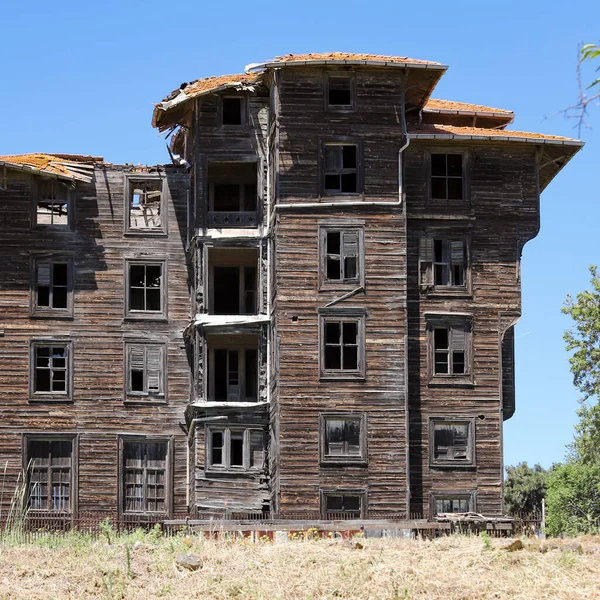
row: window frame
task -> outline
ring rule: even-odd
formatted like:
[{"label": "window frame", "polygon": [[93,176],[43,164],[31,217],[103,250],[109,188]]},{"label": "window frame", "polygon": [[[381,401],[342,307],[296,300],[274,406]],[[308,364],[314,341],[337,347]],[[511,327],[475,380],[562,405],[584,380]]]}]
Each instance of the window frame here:
[{"label": "window frame", "polygon": [[75,433],[39,432],[24,432],[22,435],[22,452],[23,470],[27,478],[27,505],[29,505],[30,497],[30,492],[29,488],[30,482],[30,463],[31,457],[30,446],[30,442],[35,441],[47,442],[62,441],[67,441],[71,442],[70,489],[70,507],[68,510],[46,509],[33,509],[29,508],[29,511],[35,514],[62,515],[70,515],[73,517],[78,513],[78,481],[79,477],[78,468],[78,456],[79,434]]},{"label": "window frame", "polygon": [[[319,181],[320,199],[329,201],[333,198],[345,198],[349,197],[364,200],[364,191],[363,142],[361,138],[344,136],[337,136],[334,138],[326,138],[320,139],[319,150]],[[356,192],[326,191],[325,182],[327,172],[326,167],[326,151],[328,146],[356,146]]]},{"label": "window frame", "polygon": [[[247,94],[224,94],[219,97],[218,110],[218,121],[220,129],[229,130],[227,129],[236,130],[244,130],[248,128],[249,116],[249,103]],[[224,112],[223,103],[227,99],[239,99],[241,104],[240,109],[241,124],[227,124],[223,123]]]},{"label": "window frame", "polygon": [[[470,193],[468,175],[468,168],[469,154],[467,149],[463,148],[435,147],[427,148],[426,156],[427,186],[427,201],[439,208],[446,206],[452,208],[459,206],[465,206],[470,204]],[[443,154],[448,155],[450,154],[461,155],[462,159],[462,190],[463,198],[459,199],[447,199],[433,198],[432,173],[432,154]],[[446,174],[446,181],[448,177]]]},{"label": "window frame", "polygon": [[[124,403],[144,405],[153,404],[164,405],[168,403],[168,374],[167,370],[168,360],[168,344],[166,340],[146,340],[131,338],[126,338],[124,342]],[[148,347],[160,348],[161,353],[160,360],[161,365],[160,382],[161,392],[140,392],[131,390],[131,381],[130,350],[137,348],[144,348],[144,387],[147,388],[148,370],[148,361],[146,353]]]},{"label": "window frame", "polygon": [[[50,229],[58,231],[69,231],[73,230],[74,222],[75,189],[68,185],[67,181],[60,178],[34,177],[32,180],[31,192],[32,228],[39,228]],[[67,224],[53,224],[39,223],[37,209],[40,198],[40,191],[43,183],[50,183],[53,185],[61,185],[65,187],[66,191],[67,217]]]},{"label": "window frame", "polygon": [[[354,72],[337,72],[331,71],[324,74],[324,108],[326,112],[345,113],[350,113],[355,112],[357,107],[356,88],[356,76]],[[348,78],[350,85],[350,89],[351,103],[348,105],[333,105],[329,103],[330,81],[333,78]]]},{"label": "window frame", "polygon": [[[444,232],[439,234],[435,232],[430,232],[421,234],[418,239],[419,285],[421,293],[428,295],[440,295],[458,297],[472,297],[472,279],[471,240],[470,235],[461,233],[448,235]],[[450,270],[454,264],[452,257],[452,243],[463,242],[463,277],[464,283],[460,285],[435,285],[435,266],[440,263],[435,261],[435,242],[441,242],[447,247],[442,251],[449,255],[449,262],[444,263]]]},{"label": "window frame", "polygon": [[[55,402],[73,402],[73,340],[61,337],[37,338],[30,340],[29,377],[29,402],[42,402],[46,401]],[[65,373],[65,392],[49,391],[37,391],[35,385],[37,348],[42,347],[65,347],[67,350]]]},{"label": "window frame", "polygon": [[[474,381],[473,315],[425,313],[427,336],[427,365],[429,385],[472,385]],[[464,356],[464,373],[435,373],[435,331],[439,328],[446,328],[450,330],[461,330],[465,333]],[[451,338],[450,334],[448,353],[453,354]],[[451,362],[449,358],[449,371]]]},{"label": "window frame", "polygon": [[[168,235],[168,195],[169,189],[166,175],[157,173],[128,173],[124,175],[124,235],[128,236],[143,237],[147,236],[160,237],[164,237]],[[161,181],[161,198],[160,202],[161,220],[161,224],[160,228],[132,228],[131,223],[130,203],[134,184],[140,182],[145,182],[148,181]]]},{"label": "window frame", "polygon": [[[365,309],[359,308],[345,308],[333,307],[329,308],[325,307],[318,310],[319,319],[318,334],[319,338],[318,351],[319,380],[362,380],[366,379],[366,321],[367,313]],[[326,323],[329,321],[340,321],[341,323],[351,321],[357,322],[357,369],[350,370],[338,369],[325,369],[325,350],[326,346],[325,339]]]},{"label": "window frame", "polygon": [[[162,258],[124,258],[124,318],[128,320],[142,320],[167,321],[168,309],[168,263],[167,259]],[[134,310],[130,309],[130,299],[131,295],[130,282],[130,268],[135,265],[154,266],[161,265],[161,286],[160,290],[161,304],[161,311],[148,311]]]},{"label": "window frame", "polygon": [[[459,468],[463,467],[468,468],[476,467],[476,434],[475,417],[451,416],[433,416],[429,418],[429,461],[430,467],[441,468]],[[455,423],[468,426],[467,437],[467,451],[468,457],[465,459],[458,459],[454,458],[446,459],[435,458],[435,428],[436,424],[452,424]]]},{"label": "window frame", "polygon": [[[367,434],[367,414],[364,412],[355,413],[349,412],[327,412],[319,414],[320,448],[320,463],[337,465],[342,464],[351,464],[366,465],[368,461]],[[326,425],[329,420],[360,421],[360,426],[359,439],[360,451],[360,455],[332,455],[326,453],[327,443],[327,429]]]},{"label": "window frame", "polygon": [[[364,224],[323,223],[319,225],[319,290],[337,289],[351,287],[364,287],[365,283],[365,257],[364,234]],[[357,233],[358,237],[357,272],[357,278],[338,279],[327,279],[327,237],[329,233],[337,233],[343,234],[346,233]],[[344,256],[343,251],[343,243],[341,240],[340,255],[340,261],[343,261]]]},{"label": "window frame", "polygon": [[320,501],[320,508],[321,516],[324,520],[328,520],[328,515],[338,515],[343,514],[343,510],[341,513],[335,512],[328,512],[326,506],[327,497],[332,496],[351,496],[360,498],[360,516],[347,520],[366,519],[368,502],[368,493],[367,489],[361,488],[335,488],[325,487],[319,489]]},{"label": "window frame", "polygon": [[[173,463],[174,457],[174,445],[173,436],[157,435],[142,435],[118,434],[117,438],[118,448],[118,513],[121,518],[124,515],[160,515],[168,517],[172,516],[173,506],[173,494],[174,490],[173,479],[174,467]],[[156,511],[130,511],[125,509],[125,478],[124,451],[126,443],[143,443],[148,444],[159,443],[163,443],[167,445],[167,454],[165,460],[165,510],[160,512]]]},{"label": "window frame", "polygon": [[[30,307],[30,316],[37,318],[68,319],[73,319],[74,315],[74,265],[73,257],[60,254],[46,254],[32,257],[31,264]],[[45,307],[37,305],[38,288],[38,273],[39,265],[44,264],[48,264],[52,265],[52,274],[54,264],[67,264],[67,284],[66,288],[67,300],[67,307],[63,308]],[[52,284],[48,287],[53,287]]]},{"label": "window frame", "polygon": [[[468,512],[477,512],[477,490],[434,490],[429,493],[430,499],[430,512],[431,518],[435,518],[437,516],[436,507],[436,502],[440,500],[467,500],[468,504]],[[452,513],[456,515],[461,513]]]},{"label": "window frame", "polygon": [[[205,425],[204,435],[205,459],[205,471],[213,473],[259,473],[264,471],[266,462],[266,433],[264,427],[242,424],[236,424],[232,423],[225,425]],[[232,431],[237,432],[243,432],[243,444],[242,449],[243,457],[243,465],[239,466],[231,466],[231,435]],[[260,467],[256,467],[252,466],[251,445],[251,438],[252,432],[260,432],[262,439],[262,462]],[[215,431],[223,433],[223,465],[215,464],[212,461],[213,440],[212,435]]]}]

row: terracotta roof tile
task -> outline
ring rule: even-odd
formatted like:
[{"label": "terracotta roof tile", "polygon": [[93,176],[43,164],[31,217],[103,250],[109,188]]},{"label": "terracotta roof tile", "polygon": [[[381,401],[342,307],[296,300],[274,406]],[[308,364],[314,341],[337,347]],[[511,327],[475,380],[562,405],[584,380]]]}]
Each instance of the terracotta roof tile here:
[{"label": "terracotta roof tile", "polygon": [[437,99],[429,99],[424,108],[425,111],[430,111],[434,112],[441,111],[447,111],[473,113],[491,113],[501,115],[506,115],[507,117],[514,116],[513,112],[508,110],[490,107],[483,105]]},{"label": "terracotta roof tile", "polygon": [[416,137],[435,136],[455,136],[458,138],[463,137],[466,139],[503,139],[507,141],[517,141],[538,140],[548,142],[560,143],[576,145],[584,145],[581,141],[573,138],[544,134],[528,132],[484,128],[470,127],[461,127],[449,125],[427,124],[416,126],[409,129],[409,134]]},{"label": "terracotta roof tile", "polygon": [[443,67],[441,63],[398,56],[392,56],[373,54],[350,53],[338,52],[331,52],[329,53],[289,54],[276,57],[264,64],[279,63],[310,62],[315,61],[361,61],[376,62],[399,63],[407,63],[429,65]]}]

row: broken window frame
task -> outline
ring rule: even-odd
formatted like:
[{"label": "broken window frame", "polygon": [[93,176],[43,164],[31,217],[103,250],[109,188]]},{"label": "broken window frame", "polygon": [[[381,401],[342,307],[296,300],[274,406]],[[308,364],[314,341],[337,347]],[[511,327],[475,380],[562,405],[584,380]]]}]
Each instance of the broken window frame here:
[{"label": "broken window frame", "polygon": [[[357,226],[338,224],[323,224],[319,226],[319,255],[320,259],[319,282],[319,289],[329,289],[333,288],[346,287],[350,285],[357,287],[364,286],[365,254],[364,249],[364,225]],[[348,278],[331,279],[327,277],[328,263],[328,256],[334,256],[327,253],[327,240],[330,233],[340,233],[340,251],[339,255],[340,267],[340,275],[343,275],[343,267],[346,256],[344,242],[344,238],[348,235],[357,235],[356,265],[356,277]]]},{"label": "broken window frame", "polygon": [[[167,268],[168,264],[166,259],[160,260],[153,260],[135,259],[125,259],[125,318],[133,320],[166,320],[168,312],[167,311]],[[144,283],[144,287],[135,286],[131,287],[131,266],[161,266],[161,272],[159,292],[161,310],[153,310],[131,309],[132,289],[144,289],[145,304],[147,301],[146,290],[155,288],[146,284],[147,270],[145,270]]]},{"label": "broken window frame", "polygon": [[[124,402],[129,403],[136,403],[147,404],[151,402],[157,402],[164,405],[167,400],[167,342],[135,340],[126,340],[124,349],[125,367],[124,373],[125,389]],[[132,390],[132,373],[135,362],[133,354],[142,352],[142,368],[134,370],[142,370],[143,391]],[[157,390],[150,389],[154,387],[150,385],[152,376],[156,379]],[[156,363],[154,370],[149,367],[149,363]],[[153,370],[158,372],[150,377],[149,373]]]},{"label": "broken window frame", "polygon": [[[354,112],[356,109],[356,78],[354,72],[348,72],[341,71],[337,72],[325,73],[324,88],[324,102],[325,110],[329,112]],[[350,98],[350,104],[330,104],[330,92],[332,88],[332,80],[336,79],[347,79],[349,88]]]},{"label": "broken window frame", "polygon": [[[321,515],[323,519],[328,520],[334,518],[346,520],[359,519],[365,519],[367,512],[367,507],[368,495],[366,489],[346,488],[320,488],[320,499]],[[358,511],[348,509],[344,509],[337,511],[327,509],[327,500],[332,497],[346,497],[359,499],[359,507]]]},{"label": "broken window frame", "polygon": [[[30,316],[35,317],[72,319],[74,313],[73,298],[74,294],[73,289],[73,261],[72,257],[60,255],[46,255],[33,258],[31,268],[31,282],[30,290],[31,294],[30,303]],[[67,307],[42,306],[38,304],[39,292],[39,287],[48,287],[49,304],[52,304],[54,296],[54,288],[65,288],[66,300]],[[66,285],[53,283],[54,275],[54,265],[66,264]],[[41,278],[39,272],[43,270],[47,270],[48,286],[40,286],[40,280],[45,281],[45,277]]]},{"label": "broken window frame", "polygon": [[[73,213],[75,190],[66,181],[59,179],[39,178],[35,178],[32,188],[33,203],[32,208],[33,215],[32,222],[35,227],[63,229],[72,229],[73,223]],[[66,223],[41,223],[39,219],[39,205],[45,203],[50,203],[51,206],[58,205],[66,205]],[[65,192],[65,197],[57,202],[54,198],[55,189]],[[50,187],[52,191],[52,198],[42,198],[43,191],[46,186]],[[51,209],[51,220],[54,221],[54,213]]]},{"label": "broken window frame", "polygon": [[[140,174],[125,175],[125,181],[124,188],[125,192],[124,199],[124,235],[144,236],[155,235],[166,235],[168,232],[168,204],[167,200],[168,192],[167,178],[158,174]],[[131,209],[134,189],[136,184],[145,183],[159,183],[160,187],[160,214],[161,224],[157,227],[133,227],[131,221]]]},{"label": "broken window frame", "polygon": [[[173,476],[173,436],[135,435],[118,435],[118,463],[119,499],[118,508],[120,516],[127,514],[158,515],[170,516],[172,512]],[[159,444],[166,446],[166,451],[163,468],[148,465],[147,455],[144,467],[125,467],[125,444],[140,444],[144,445]],[[149,498],[147,493],[148,487],[148,474],[152,471],[157,472],[164,471],[164,510],[154,511],[147,509]],[[143,509],[127,509],[127,484],[126,479],[128,471],[137,470],[142,470],[142,485],[143,489],[142,496]],[[157,486],[161,484],[150,484]]]},{"label": "broken window frame", "polygon": [[[367,460],[367,420],[366,413],[360,413],[342,412],[338,413],[332,412],[328,412],[319,414],[320,444],[320,454],[322,463],[337,464],[366,464]],[[327,424],[332,421],[358,422],[359,426],[359,453],[350,453],[348,449],[344,452],[337,454],[328,452],[328,447],[331,443],[328,439],[328,433]],[[342,443],[348,445],[346,439]]]},{"label": "broken window frame", "polygon": [[[55,402],[66,401],[72,401],[73,384],[72,380],[73,370],[73,341],[62,338],[31,339],[30,344],[29,394],[29,401],[51,401]],[[49,371],[50,383],[52,389],[55,378],[55,373],[64,373],[64,385],[65,390],[38,390],[37,377],[39,371]],[[44,359],[38,355],[40,349],[50,349],[47,367],[38,365],[38,359]],[[53,348],[63,348],[65,356],[61,358],[53,356]],[[55,359],[64,360],[64,366],[55,365]],[[59,377],[56,381],[63,381]]]},{"label": "broken window frame", "polygon": [[[429,418],[429,450],[430,466],[435,467],[448,467],[452,468],[463,467],[472,467],[476,466],[475,437],[475,417],[460,417],[437,416]],[[454,425],[467,426],[467,437],[465,447],[465,458],[452,456],[454,445],[449,446],[449,456],[444,458],[436,457],[436,446],[435,434],[438,427],[446,427]]]},{"label": "broken window frame", "polygon": [[[427,153],[427,184],[428,190],[427,195],[429,202],[441,206],[448,206],[453,207],[457,205],[463,206],[467,203],[469,196],[468,188],[467,171],[468,154],[467,150],[460,150],[445,148],[430,148]],[[456,155],[461,157],[461,176],[452,176],[448,175],[448,155]],[[432,164],[434,155],[445,155],[446,173],[444,176],[438,175],[433,175],[433,166]],[[460,179],[462,188],[462,198],[449,199],[449,180]],[[445,198],[434,197],[433,186],[434,179],[444,179],[445,183]]]},{"label": "broken window frame", "polygon": [[[345,197],[363,197],[363,154],[362,141],[354,137],[337,137],[334,139],[321,140],[320,163],[320,182],[321,196],[329,199],[336,196]],[[327,152],[328,148],[335,147],[343,148],[345,146],[354,146],[356,150],[356,166],[352,168],[345,168],[343,165],[343,149],[340,151],[342,155],[341,160],[341,167],[336,167],[335,171],[327,169]],[[342,176],[345,174],[351,174],[355,173],[356,187],[356,191],[342,191]],[[340,176],[340,189],[326,188],[326,177],[330,175]]]},{"label": "broken window frame", "polygon": [[[257,337],[257,343],[254,345],[245,340],[236,344],[234,339],[229,343],[223,343],[221,340],[207,344],[206,349],[205,372],[207,375],[206,397],[208,402],[218,402],[226,404],[245,403],[258,403],[260,396],[259,390],[260,384],[260,360],[259,341]],[[239,391],[239,396],[235,399],[229,399],[229,389],[226,400],[215,398],[216,384],[216,366],[215,351],[227,351],[228,366],[231,352],[237,352],[237,376]],[[256,396],[249,396],[246,384],[247,382],[247,367],[246,352],[249,350],[256,352]],[[226,373],[227,387],[229,387],[229,365]]]},{"label": "broken window frame", "polygon": [[[218,116],[219,122],[219,126],[224,129],[246,129],[248,122],[248,96],[244,94],[233,95],[235,94],[225,94],[220,97],[219,104],[219,112]],[[224,101],[232,99],[239,100],[240,102],[240,123],[224,123],[225,112],[224,107]]]},{"label": "broken window frame", "polygon": [[[463,503],[463,507],[467,509],[465,512],[476,512],[477,496],[476,491],[466,490],[441,490],[430,492],[430,514],[432,518],[443,512],[438,513],[437,508],[437,503],[444,501]],[[457,512],[451,511],[453,514],[457,514]]]},{"label": "broken window frame", "polygon": [[[319,374],[321,380],[334,379],[364,379],[366,371],[365,332],[366,310],[358,308],[344,308],[333,307],[319,309]],[[340,343],[341,369],[326,368],[326,349],[329,344],[326,343],[326,324],[337,321],[341,324]],[[349,347],[357,346],[357,369],[343,369],[343,359],[344,349],[343,330],[343,323],[353,322],[357,324],[357,339],[356,344],[350,344]]]},{"label": "broken window frame", "polygon": [[[220,472],[259,472],[265,468],[266,458],[266,436],[263,428],[240,424],[232,424],[225,426],[205,426],[205,467],[207,471]],[[242,433],[242,465],[232,465],[232,451],[231,444],[232,434],[238,435]],[[221,459],[222,463],[213,463],[213,433],[222,433]],[[261,448],[259,460],[260,464],[256,466],[253,454],[253,435],[257,439],[259,434]]]},{"label": "broken window frame", "polygon": [[[423,293],[434,293],[467,295],[471,295],[471,278],[470,239],[468,235],[455,235],[451,237],[436,235],[424,235],[419,238],[419,276],[420,288]],[[436,283],[436,272],[439,266],[443,273],[444,269],[448,275],[445,283]],[[455,283],[456,279],[455,269],[462,269],[462,283]],[[436,254],[436,244],[441,245],[442,259],[438,261]]]},{"label": "broken window frame", "polygon": [[[473,365],[473,320],[472,315],[442,314],[434,314],[430,313],[425,315],[427,322],[428,360],[429,384],[470,384],[474,382]],[[436,354],[441,355],[445,353],[448,355],[448,373],[436,373]],[[446,348],[436,347],[435,332],[444,328],[448,331]],[[464,371],[454,373],[455,353],[463,353]]]},{"label": "broken window frame", "polygon": [[[56,433],[45,434],[32,432],[24,433],[22,441],[23,471],[26,475],[27,481],[27,499],[26,503],[29,511],[36,514],[41,513],[76,515],[78,495],[77,487],[78,475],[78,434]],[[52,447],[48,448],[48,465],[36,465],[36,460],[33,456],[32,443],[70,443],[70,454],[68,464],[58,464],[52,465]],[[35,490],[35,481],[32,487],[32,476],[34,471],[46,471],[47,503],[46,507],[37,506],[35,500],[32,507],[32,497]],[[68,487],[68,507],[56,507],[61,498],[65,498],[64,494],[60,493],[56,495],[53,485],[53,473],[68,471],[68,481],[59,481],[59,487]],[[39,494],[37,494],[38,502],[42,502]]]}]

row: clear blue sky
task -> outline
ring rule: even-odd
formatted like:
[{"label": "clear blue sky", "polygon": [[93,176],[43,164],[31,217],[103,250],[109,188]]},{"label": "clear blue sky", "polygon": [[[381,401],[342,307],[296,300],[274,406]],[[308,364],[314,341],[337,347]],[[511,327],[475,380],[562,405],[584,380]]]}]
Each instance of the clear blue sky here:
[{"label": "clear blue sky", "polygon": [[[582,0],[505,0],[501,2],[456,2],[349,1],[255,2],[147,1],[107,0],[102,2],[9,0],[2,5],[0,92],[5,110],[0,139],[0,155],[36,151],[96,154],[109,161],[154,164],[168,161],[164,140],[150,127],[152,105],[184,82],[211,75],[241,72],[243,65],[286,53],[343,51],[403,55],[442,62],[451,66],[433,96],[512,109],[518,114],[512,128],[573,136],[572,123],[560,118],[543,119],[576,99],[575,67],[577,43],[600,41],[600,4]],[[505,464],[526,460],[547,466],[563,458],[565,445],[571,440],[578,394],[572,384],[561,334],[569,322],[559,311],[566,293],[584,289],[588,281],[587,265],[600,262],[598,235],[600,216],[598,174],[600,142],[600,107],[590,120],[594,128],[582,133],[587,145],[541,196],[541,233],[526,246],[523,257],[523,316],[516,333],[517,371],[517,412],[505,427]]]}]

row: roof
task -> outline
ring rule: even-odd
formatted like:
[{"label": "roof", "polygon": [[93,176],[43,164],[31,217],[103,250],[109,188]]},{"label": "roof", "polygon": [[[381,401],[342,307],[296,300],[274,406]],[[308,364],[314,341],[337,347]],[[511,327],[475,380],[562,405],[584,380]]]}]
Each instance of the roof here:
[{"label": "roof", "polygon": [[312,63],[321,64],[367,64],[375,66],[395,66],[404,67],[409,66],[417,68],[428,68],[444,70],[448,67],[438,62],[410,58],[403,56],[392,56],[373,54],[334,52],[327,53],[290,54],[279,56],[263,63],[255,63],[246,66],[246,71],[267,67],[293,65],[304,65]]},{"label": "roof", "polygon": [[492,141],[524,142],[545,144],[568,145],[580,147],[585,144],[581,140],[559,136],[528,132],[472,127],[461,127],[449,125],[424,124],[419,126],[414,126],[408,130],[411,138],[422,139],[449,139]]},{"label": "roof", "polygon": [[514,117],[514,112],[508,110],[490,107],[483,105],[467,103],[455,101],[436,99],[430,98],[423,108],[424,112],[455,114],[491,116],[499,116]]},{"label": "roof", "polygon": [[51,176],[72,180],[91,181],[91,172],[95,163],[103,162],[102,157],[89,156],[69,154],[58,154],[33,153],[29,154],[0,156],[0,165],[23,171],[31,171]]}]

